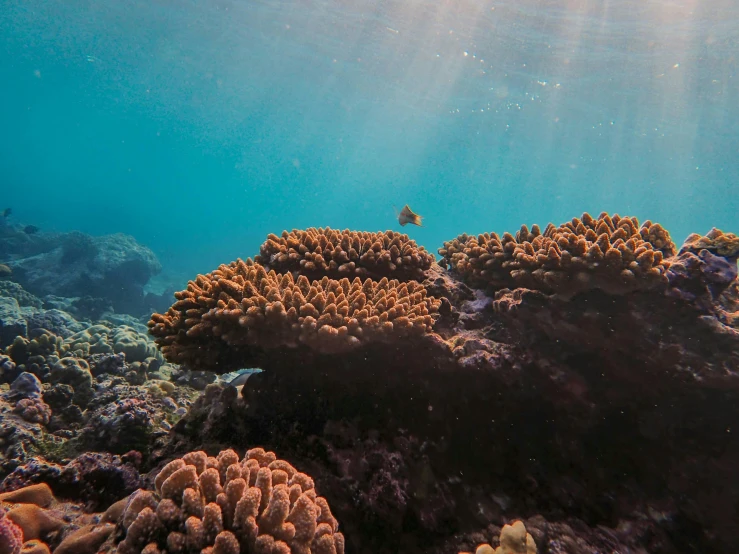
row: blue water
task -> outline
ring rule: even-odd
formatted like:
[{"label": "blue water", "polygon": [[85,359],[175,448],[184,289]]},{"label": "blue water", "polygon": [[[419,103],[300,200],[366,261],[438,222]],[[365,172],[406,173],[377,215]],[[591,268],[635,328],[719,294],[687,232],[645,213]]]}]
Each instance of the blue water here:
[{"label": "blue water", "polygon": [[[739,203],[739,3],[734,0],[694,1],[387,1],[160,1],[0,0],[0,207],[12,206],[14,220],[52,230],[80,230],[94,234],[128,232],[157,252],[167,272],[187,276],[257,252],[267,233],[311,226],[404,231],[432,251],[461,232],[516,230],[523,223],[560,223],[587,210],[616,212],[662,222],[678,243],[692,231],[704,233],[713,226],[736,232]],[[426,218],[424,228],[399,228],[393,209],[406,203]]]}]

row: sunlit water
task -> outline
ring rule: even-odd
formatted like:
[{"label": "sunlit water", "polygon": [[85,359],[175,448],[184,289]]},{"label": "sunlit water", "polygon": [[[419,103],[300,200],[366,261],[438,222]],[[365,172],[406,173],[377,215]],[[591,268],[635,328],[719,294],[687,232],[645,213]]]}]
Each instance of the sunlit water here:
[{"label": "sunlit water", "polygon": [[125,231],[156,251],[168,272],[188,277],[234,259],[255,254],[267,233],[316,226],[377,230],[398,227],[393,208],[407,203],[425,218],[425,227],[404,229],[432,251],[461,232],[516,230],[523,223],[560,223],[587,210],[616,212],[660,221],[679,243],[691,231],[705,232],[713,226],[736,232],[739,174],[739,1],[621,2],[588,1],[422,2],[327,1],[321,2],[142,1],[110,2],[0,0],[0,203],[13,207],[15,220],[50,230],[78,229],[95,234]]}]

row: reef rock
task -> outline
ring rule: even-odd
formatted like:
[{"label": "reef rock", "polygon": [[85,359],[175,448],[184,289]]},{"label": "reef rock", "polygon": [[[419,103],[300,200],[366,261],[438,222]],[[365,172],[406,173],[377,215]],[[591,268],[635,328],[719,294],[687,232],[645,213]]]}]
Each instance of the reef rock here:
[{"label": "reef rock", "polygon": [[84,330],[85,325],[77,321],[67,312],[57,309],[21,309],[26,320],[29,334],[33,334],[34,331],[47,330],[63,338],[67,338],[73,334]]},{"label": "reef rock", "polygon": [[22,286],[14,281],[4,280],[0,280],[0,296],[5,297],[11,297],[16,299],[19,305],[23,307],[28,306],[37,308],[41,308],[43,306],[43,302],[38,298],[24,290]]}]

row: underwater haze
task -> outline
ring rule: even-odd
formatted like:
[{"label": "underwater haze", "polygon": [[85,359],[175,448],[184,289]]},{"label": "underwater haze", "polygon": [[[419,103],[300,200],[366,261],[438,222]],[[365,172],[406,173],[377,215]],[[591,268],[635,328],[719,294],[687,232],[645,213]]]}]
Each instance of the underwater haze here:
[{"label": "underwater haze", "polygon": [[[233,259],[255,255],[266,233],[313,226],[406,232],[432,252],[461,232],[514,231],[522,224],[559,224],[588,211],[632,215],[662,223],[679,245],[688,233],[736,229],[739,173],[739,59],[739,3],[732,1],[441,1],[127,1],[119,2],[4,0],[0,1],[0,122],[0,196],[16,220],[49,231],[79,230],[90,234],[129,233],[156,253],[167,272],[187,278]],[[423,228],[399,228],[394,210],[406,204],[425,218]]]},{"label": "underwater haze", "polygon": [[0,554],[739,554],[739,0],[0,0]]}]

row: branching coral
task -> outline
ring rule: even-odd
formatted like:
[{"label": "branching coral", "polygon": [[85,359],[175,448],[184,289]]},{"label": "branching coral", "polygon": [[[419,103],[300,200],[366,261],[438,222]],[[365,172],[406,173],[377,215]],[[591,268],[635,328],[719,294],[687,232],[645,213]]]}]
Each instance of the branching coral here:
[{"label": "branching coral", "polygon": [[329,277],[334,278],[370,277],[376,279],[386,277],[403,281],[411,279],[422,280],[424,272],[429,269],[434,261],[433,255],[425,251],[406,235],[391,231],[372,233],[346,230],[340,231],[327,228],[310,228],[305,230],[284,231],[281,236],[270,234],[255,261],[279,273],[296,271],[311,278]]},{"label": "branching coral", "polygon": [[446,242],[439,252],[448,266],[473,286],[495,290],[524,287],[548,293],[572,294],[580,291],[598,288],[614,294],[648,289],[666,283],[665,273],[670,264],[664,259],[675,255],[675,247],[666,231],[659,225],[647,221],[639,227],[638,219],[603,213],[596,219],[585,213],[581,219],[576,218],[557,227],[549,223],[543,234],[535,224],[530,231],[524,224],[515,237],[507,232],[501,237],[492,232],[474,237],[465,234],[452,241]]},{"label": "branching coral", "polygon": [[150,330],[168,362],[189,364],[194,368],[227,372],[240,367],[249,366],[257,352],[267,349],[305,345],[318,352],[327,353],[345,352],[363,344],[374,342],[387,342],[411,335],[423,334],[431,330],[441,301],[427,296],[425,288],[415,281],[404,283],[383,278],[379,281],[354,279],[331,280],[327,277],[311,282],[304,275],[295,279],[290,273],[279,275],[250,260],[238,260],[207,275],[201,275],[184,290],[175,294],[177,301],[166,314],[154,314],[149,323]]},{"label": "branching coral", "polygon": [[125,539],[118,545],[118,554],[157,554],[165,551],[169,554],[344,554],[344,539],[325,499],[317,496],[312,479],[296,470],[286,461],[277,459],[274,453],[258,448],[248,451],[242,461],[233,449],[222,451],[217,458],[207,456],[205,452],[192,452],[167,464],[155,478],[155,493],[139,490],[131,496],[121,516],[120,524],[126,531]]}]

